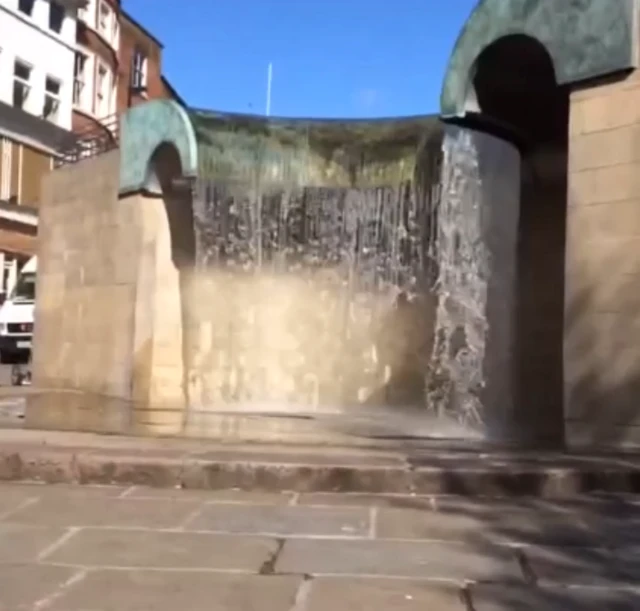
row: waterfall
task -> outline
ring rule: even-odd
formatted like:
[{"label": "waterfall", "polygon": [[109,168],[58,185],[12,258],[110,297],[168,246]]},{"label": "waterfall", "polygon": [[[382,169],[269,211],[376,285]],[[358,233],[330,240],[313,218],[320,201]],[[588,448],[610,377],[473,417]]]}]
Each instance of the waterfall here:
[{"label": "waterfall", "polygon": [[[338,414],[346,420],[381,415],[398,434],[466,438],[494,434],[511,408],[511,355],[519,186],[519,154],[512,146],[492,136],[452,126],[421,144],[420,129],[410,128],[412,153],[396,162],[403,172],[382,172],[390,163],[352,172],[350,183],[318,174],[319,163],[295,151],[264,166],[261,156],[221,156],[209,177],[199,178],[193,202],[196,262],[187,303],[189,322],[186,374],[191,407],[197,411],[320,414]],[[343,167],[331,161],[332,172]]]},{"label": "waterfall", "polygon": [[482,430],[485,435],[492,435],[505,426],[511,406],[512,366],[509,362],[512,353],[517,229],[519,210],[519,153],[513,146],[492,136],[448,125],[443,140],[440,196],[437,205],[437,234],[431,245],[433,257],[437,261],[438,275],[435,288],[438,298],[435,341],[432,362],[433,377],[427,392],[427,404],[441,416],[447,414],[466,427]]},{"label": "waterfall", "polygon": [[436,314],[436,339],[433,356],[434,382],[428,392],[428,401],[440,414],[451,413],[460,423],[480,426],[483,420],[483,409],[479,393],[484,385],[483,361],[489,323],[486,316],[487,284],[489,273],[489,254],[483,238],[482,183],[479,176],[478,161],[471,132],[450,127],[446,130],[443,145],[440,198],[437,213],[437,232],[433,255],[437,262],[438,274],[435,287],[438,298]]}]

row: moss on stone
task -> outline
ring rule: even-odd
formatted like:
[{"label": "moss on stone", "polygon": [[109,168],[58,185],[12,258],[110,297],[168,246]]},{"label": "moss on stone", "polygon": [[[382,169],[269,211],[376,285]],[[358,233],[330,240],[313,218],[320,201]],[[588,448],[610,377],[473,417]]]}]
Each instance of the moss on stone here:
[{"label": "moss on stone", "polygon": [[436,115],[400,118],[366,120],[288,119],[226,113],[193,109],[188,112],[196,134],[200,163],[199,178],[246,181],[251,180],[263,184],[331,185],[358,186],[393,183],[412,177],[415,172],[416,160],[425,144],[443,133],[440,121]]}]

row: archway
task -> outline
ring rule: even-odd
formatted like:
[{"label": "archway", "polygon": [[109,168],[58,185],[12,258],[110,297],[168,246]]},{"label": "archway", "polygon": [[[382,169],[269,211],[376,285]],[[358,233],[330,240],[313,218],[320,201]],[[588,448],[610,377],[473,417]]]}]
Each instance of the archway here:
[{"label": "archway", "polygon": [[552,59],[544,46],[535,39],[524,35],[502,37],[484,49],[473,66],[472,95],[475,111],[464,117],[469,123],[512,140],[521,152],[520,214],[518,231],[515,347],[515,380],[514,431],[520,442],[550,445],[563,444],[563,339],[569,103],[569,87],[557,85]]},{"label": "archway", "polygon": [[171,258],[174,265],[178,270],[189,270],[195,262],[195,241],[191,184],[190,180],[183,180],[182,166],[179,152],[173,144],[163,142],[156,148],[151,157],[148,165],[146,182],[144,189],[146,195],[154,197],[161,197],[164,203],[171,241]]},{"label": "archway", "polygon": [[[150,322],[140,321],[140,327],[150,329],[145,337],[147,341],[139,344],[144,347],[136,357],[139,369],[148,372],[149,382],[142,384],[150,403],[165,404],[164,425],[172,432],[180,432],[186,424],[188,400],[187,377],[189,353],[190,301],[189,296],[195,258],[195,241],[192,198],[192,181],[183,177],[181,158],[178,150],[172,143],[162,142],[154,150],[149,160],[142,189],[144,198],[143,225],[148,236],[145,241],[145,251],[142,257],[146,282],[142,282],[138,302],[147,304],[142,315],[151,318]],[[154,395],[160,385],[164,385],[161,396]]]}]

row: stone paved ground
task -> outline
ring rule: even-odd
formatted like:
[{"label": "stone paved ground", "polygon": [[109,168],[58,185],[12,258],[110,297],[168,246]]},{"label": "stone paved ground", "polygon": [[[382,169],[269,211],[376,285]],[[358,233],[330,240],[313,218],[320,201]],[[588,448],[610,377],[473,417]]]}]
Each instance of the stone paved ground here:
[{"label": "stone paved ground", "polygon": [[482,500],[442,497],[316,493],[312,494],[264,493],[26,484],[0,484],[0,611],[38,610],[69,611],[231,611],[296,611],[391,610],[395,611],[606,610],[640,610],[640,552],[640,499],[631,497],[601,500],[546,501]]}]

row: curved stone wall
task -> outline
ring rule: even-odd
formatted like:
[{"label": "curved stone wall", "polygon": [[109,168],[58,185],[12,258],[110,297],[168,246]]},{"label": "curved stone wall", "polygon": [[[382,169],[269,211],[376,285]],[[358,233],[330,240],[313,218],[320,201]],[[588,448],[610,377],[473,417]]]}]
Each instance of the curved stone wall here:
[{"label": "curved stone wall", "polygon": [[453,50],[445,77],[441,97],[441,113],[445,116],[460,116],[464,114],[472,83],[475,62],[484,49],[503,37],[515,34],[522,34],[532,37],[544,45],[552,59],[558,84],[570,84],[637,67],[637,0],[576,0],[572,1],[542,0],[481,0],[467,21]]}]

